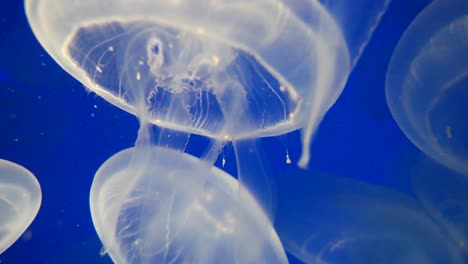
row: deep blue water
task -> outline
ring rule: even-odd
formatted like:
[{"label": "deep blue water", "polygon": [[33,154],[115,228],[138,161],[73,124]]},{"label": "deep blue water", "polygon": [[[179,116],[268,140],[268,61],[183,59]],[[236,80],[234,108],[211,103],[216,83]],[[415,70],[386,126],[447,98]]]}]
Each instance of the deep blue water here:
[{"label": "deep blue water", "polygon": [[[89,192],[94,174],[101,164],[115,153],[134,144],[138,127],[137,119],[94,95],[87,93],[82,85],[58,67],[37,42],[27,24],[21,1],[0,0],[0,158],[13,161],[27,168],[36,175],[42,187],[43,199],[39,214],[23,236],[0,257],[0,263],[110,263],[110,259],[99,255],[101,245],[93,227],[89,207]],[[326,117],[312,146],[311,168],[388,187],[411,195],[410,181],[398,172],[404,171],[409,157],[418,151],[405,137],[394,122],[385,102],[384,88],[386,71],[393,49],[407,26],[428,1],[418,0],[394,0],[349,80],[344,92]],[[281,172],[291,170],[283,161],[285,144],[294,163],[299,157],[298,132],[288,136],[262,140],[265,150],[281,152],[271,158],[270,162],[275,165],[274,171]],[[226,151],[227,171],[234,166],[232,151]]]}]

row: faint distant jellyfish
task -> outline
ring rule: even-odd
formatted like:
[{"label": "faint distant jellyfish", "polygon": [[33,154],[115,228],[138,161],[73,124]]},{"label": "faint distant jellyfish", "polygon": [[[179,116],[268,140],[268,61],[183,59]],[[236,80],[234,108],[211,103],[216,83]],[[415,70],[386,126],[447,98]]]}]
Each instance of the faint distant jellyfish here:
[{"label": "faint distant jellyfish", "polygon": [[[427,264],[448,263],[465,263],[458,245],[450,239],[424,210],[417,201],[408,196],[390,189],[315,170],[309,171],[304,171],[291,168],[287,173],[287,177],[281,177],[278,198],[278,216],[275,223],[275,227],[287,251],[301,260],[305,263],[353,263],[357,264],[366,263],[395,263],[404,264],[423,263]],[[459,226],[467,221],[455,221]],[[457,191],[460,199],[462,193]]]},{"label": "faint distant jellyfish", "polygon": [[445,167],[427,158],[417,163],[416,169],[412,171],[412,180],[415,192],[420,201],[429,213],[442,227],[443,232],[447,234],[453,241],[456,246],[467,256],[468,256],[468,185],[468,177]]},{"label": "faint distant jellyfish", "polygon": [[0,254],[10,247],[16,241],[32,222],[38,213],[41,203],[42,196],[40,186],[37,180],[33,174],[23,167],[12,162],[0,159]]},{"label": "faint distant jellyfish", "polygon": [[386,87],[387,102],[394,118],[401,129],[410,140],[428,156],[449,168],[468,175],[468,70],[468,2],[463,0],[441,0],[433,2],[424,9],[406,30],[393,54],[387,74]]}]

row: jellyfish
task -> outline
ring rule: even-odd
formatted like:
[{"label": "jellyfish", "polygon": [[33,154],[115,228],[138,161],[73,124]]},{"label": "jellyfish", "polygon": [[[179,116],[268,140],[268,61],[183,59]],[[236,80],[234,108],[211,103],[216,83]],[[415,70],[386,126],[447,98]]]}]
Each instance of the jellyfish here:
[{"label": "jellyfish", "polygon": [[466,257],[468,256],[468,219],[468,194],[466,190],[468,189],[468,178],[464,175],[458,172],[452,170],[428,158],[420,158],[416,163],[416,168],[411,172],[411,176],[415,192],[419,200],[428,212],[442,228],[442,229]]},{"label": "jellyfish", "polygon": [[387,72],[386,89],[386,99],[391,112],[399,127],[410,140],[415,145],[428,156],[449,168],[464,174],[468,174],[468,110],[466,104],[468,97],[468,55],[466,51],[468,47],[468,2],[461,0],[439,0],[431,3],[417,16],[402,36],[394,52]]},{"label": "jellyfish", "polygon": [[125,111],[138,115],[139,104],[134,101],[143,96],[148,106],[145,110],[150,123],[173,130],[206,136],[216,141],[230,141],[234,144],[239,181],[253,193],[270,216],[274,214],[274,195],[266,167],[254,169],[248,165],[260,157],[253,139],[279,135],[301,129],[303,154],[298,164],[306,168],[310,158],[309,147],[313,136],[325,114],[341,94],[348,76],[358,60],[389,4],[390,0],[328,1],[320,2],[311,0],[201,1],[178,0],[164,1],[134,1],[106,2],[84,1],[26,0],[25,5],[29,22],[38,40],[52,57],[69,73],[85,85],[88,89]]},{"label": "jellyfish", "polygon": [[305,263],[426,263],[465,263],[458,246],[445,232],[441,232],[438,224],[434,222],[416,200],[391,189],[358,181],[353,179],[335,175],[326,171],[314,170],[307,171],[292,168],[284,172],[289,178],[281,182],[278,197],[278,216],[274,224],[286,250]]},{"label": "jellyfish", "polygon": [[151,146],[144,150],[137,147],[118,152],[104,163],[97,173],[93,182],[90,199],[93,222],[105,248],[115,263],[288,263],[281,243],[268,218],[253,197],[243,196],[244,207],[238,204],[238,182],[231,176],[223,171],[188,154],[175,150],[158,146]]},{"label": "jellyfish", "polygon": [[[237,261],[243,263],[283,263],[287,260],[268,219],[273,220],[275,201],[267,166],[263,165],[256,143],[256,138],[281,135],[297,129],[302,129],[303,155],[298,165],[305,167],[310,159],[309,146],[314,133],[325,114],[338,98],[352,69],[390,1],[356,1],[346,4],[336,1],[319,2],[306,0],[284,1],[275,0],[205,1],[172,0],[164,1],[93,1],[25,0],[28,20],[38,40],[59,65],[93,92],[120,108],[135,115],[141,121],[135,148],[120,152],[106,162],[96,176],[91,193],[91,206],[97,230],[106,250],[112,258],[121,262],[158,261],[218,262],[214,244],[206,249],[189,248],[199,236],[218,234],[217,222],[226,221],[220,228],[229,227],[230,218],[220,214],[236,212],[234,219],[237,235],[224,240],[230,247],[220,243],[221,248],[229,248],[232,259],[221,261]],[[238,184],[230,183],[229,176],[211,167],[225,142],[232,142],[236,155]],[[201,135],[211,139],[205,151],[196,161],[185,150],[191,134]],[[216,197],[213,207],[206,198],[207,192],[209,197]],[[100,224],[101,220],[111,224],[105,227]],[[193,213],[201,208],[207,213]],[[152,232],[145,234],[144,225]],[[231,196],[234,189],[238,196]]]},{"label": "jellyfish", "polygon": [[38,213],[41,203],[42,197],[40,185],[34,175],[22,166],[6,160],[0,159],[0,254],[6,250],[16,241],[32,222]]}]

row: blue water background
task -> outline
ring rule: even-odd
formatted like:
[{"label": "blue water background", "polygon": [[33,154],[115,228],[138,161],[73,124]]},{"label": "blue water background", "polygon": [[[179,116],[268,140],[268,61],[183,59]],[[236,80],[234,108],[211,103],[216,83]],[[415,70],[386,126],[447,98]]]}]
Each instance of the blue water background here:
[{"label": "blue water background", "polygon": [[[25,18],[22,1],[0,0],[0,158],[10,160],[26,167],[36,175],[42,187],[43,197],[42,205],[37,217],[22,237],[0,257],[0,263],[110,263],[109,258],[99,256],[101,246],[93,226],[89,209],[89,192],[94,174],[101,164],[118,151],[133,145],[138,127],[136,119],[93,94],[87,93],[82,85],[67,74],[51,59],[34,38]],[[409,178],[399,177],[396,172],[405,169],[405,159],[417,151],[401,132],[395,123],[386,105],[384,91],[385,73],[394,47],[407,26],[428,2],[423,0],[394,0],[377,31],[350,78],[346,88],[336,104],[327,115],[312,146],[313,156],[310,167],[396,189],[411,195]],[[297,132],[285,137],[262,140],[265,149],[279,154],[271,158],[271,164],[275,164],[275,171],[285,171],[284,148],[288,149],[293,162],[298,160],[300,153]],[[232,151],[227,150],[224,154],[227,160],[227,169],[234,167]]]}]

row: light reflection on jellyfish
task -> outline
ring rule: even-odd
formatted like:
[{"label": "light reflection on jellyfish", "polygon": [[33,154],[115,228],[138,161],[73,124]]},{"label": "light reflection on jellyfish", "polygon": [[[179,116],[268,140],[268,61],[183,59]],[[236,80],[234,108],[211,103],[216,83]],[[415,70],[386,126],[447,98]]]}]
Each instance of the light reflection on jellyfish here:
[{"label": "light reflection on jellyfish", "polygon": [[[325,114],[341,93],[348,76],[390,1],[352,1],[353,8],[341,1],[320,2],[303,0],[285,1],[262,0],[250,1],[189,1],[185,0],[163,1],[91,1],[25,0],[27,15],[36,37],[56,61],[89,89],[113,104],[136,115],[140,121],[140,129],[135,148],[118,153],[104,164],[96,176],[91,195],[91,206],[97,230],[112,258],[119,262],[184,261],[203,263],[220,262],[215,252],[227,250],[230,261],[242,263],[283,263],[287,259],[268,220],[274,213],[274,192],[270,186],[270,176],[260,162],[255,138],[274,136],[302,128],[303,155],[298,165],[305,167],[310,159],[309,146],[313,135]],[[236,196],[231,195],[237,188],[228,175],[211,167],[218,156],[221,146],[227,141],[232,141],[235,152],[240,186]],[[191,133],[210,137],[211,143],[197,162],[184,152]],[[217,235],[216,223],[229,222],[221,213],[230,213],[233,209],[236,231],[222,241]],[[227,243],[213,243],[208,251],[196,247],[196,240],[209,232],[209,240]],[[212,188],[218,207],[203,200]],[[157,136],[153,133],[152,124],[161,128]],[[193,213],[197,208],[208,213]]]}]

